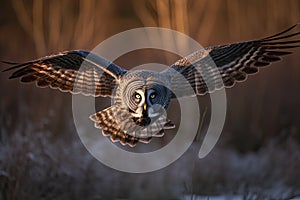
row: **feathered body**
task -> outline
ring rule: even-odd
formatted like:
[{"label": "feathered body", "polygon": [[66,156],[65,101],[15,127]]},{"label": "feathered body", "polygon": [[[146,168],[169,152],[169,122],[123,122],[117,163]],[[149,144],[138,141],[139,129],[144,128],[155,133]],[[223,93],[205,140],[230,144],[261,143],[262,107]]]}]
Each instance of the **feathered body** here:
[{"label": "feathered body", "polygon": [[[96,127],[102,128],[103,134],[107,136],[110,136],[113,141],[119,141],[123,144],[135,145],[138,141],[148,143],[152,137],[162,137],[164,133],[163,130],[167,128],[172,128],[169,123],[166,117],[166,110],[169,104],[172,94],[167,76],[164,74],[152,71],[142,70],[130,71],[126,73],[120,78],[119,83],[115,89],[112,98],[112,106],[106,109],[96,113],[90,117],[94,121]],[[140,98],[136,98],[137,94]]]}]

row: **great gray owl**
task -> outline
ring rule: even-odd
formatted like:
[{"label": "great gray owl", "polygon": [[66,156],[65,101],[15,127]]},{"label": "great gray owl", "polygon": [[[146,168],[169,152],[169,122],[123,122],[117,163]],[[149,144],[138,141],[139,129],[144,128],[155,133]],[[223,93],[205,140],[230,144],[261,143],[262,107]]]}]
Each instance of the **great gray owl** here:
[{"label": "great gray owl", "polygon": [[[164,133],[164,129],[173,128],[174,124],[166,117],[166,110],[172,98],[193,95],[202,95],[224,86],[231,87],[237,82],[244,81],[248,75],[258,72],[259,68],[281,59],[280,57],[291,53],[285,49],[299,47],[300,40],[290,39],[300,34],[300,32],[291,32],[298,25],[295,25],[275,35],[261,39],[216,46],[207,47],[179,60],[164,71],[158,72],[144,70],[128,71],[93,53],[83,50],[68,51],[12,66],[4,71],[15,70],[9,78],[21,78],[21,82],[36,82],[37,86],[42,87],[50,86],[52,88],[57,88],[64,92],[79,93],[96,96],[108,96],[114,98],[111,106],[90,116],[95,123],[95,127],[101,128],[104,135],[110,137],[112,141],[119,141],[124,145],[135,146],[137,142],[148,143],[152,137],[161,137]],[[192,92],[186,89],[187,85],[180,80],[181,75],[191,85]],[[209,60],[213,61],[222,80],[222,84],[216,77],[216,71]],[[212,84],[208,87],[207,80]],[[174,90],[178,91],[175,96]]]}]

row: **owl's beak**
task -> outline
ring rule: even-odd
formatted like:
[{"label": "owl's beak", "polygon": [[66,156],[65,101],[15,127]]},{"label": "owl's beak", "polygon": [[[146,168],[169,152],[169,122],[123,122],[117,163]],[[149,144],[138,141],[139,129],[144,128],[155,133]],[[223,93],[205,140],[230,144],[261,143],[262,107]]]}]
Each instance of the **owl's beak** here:
[{"label": "owl's beak", "polygon": [[144,111],[147,111],[147,105],[146,102],[143,106]]}]

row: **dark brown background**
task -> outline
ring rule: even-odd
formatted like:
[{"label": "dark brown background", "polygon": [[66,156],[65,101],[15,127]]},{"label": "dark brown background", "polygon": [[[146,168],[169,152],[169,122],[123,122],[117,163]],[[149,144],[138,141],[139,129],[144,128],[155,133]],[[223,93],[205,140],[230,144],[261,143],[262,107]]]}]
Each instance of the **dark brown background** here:
[{"label": "dark brown background", "polygon": [[[228,109],[226,123],[220,140],[211,155],[199,161],[196,156],[200,145],[195,144],[184,156],[167,168],[156,172],[138,175],[122,173],[108,168],[94,160],[86,151],[80,142],[73,123],[71,105],[71,95],[48,89],[39,89],[31,85],[20,85],[17,80],[8,80],[8,73],[0,73],[0,93],[1,97],[0,108],[1,135],[0,140],[0,177],[1,199],[70,199],[133,198],[147,197],[152,198],[177,198],[184,194],[214,195],[219,194],[240,194],[246,197],[257,194],[263,197],[285,197],[300,194],[300,176],[299,172],[300,162],[299,148],[300,140],[300,97],[299,93],[300,79],[300,50],[291,56],[285,57],[284,61],[274,64],[269,68],[228,90]],[[260,38],[280,31],[300,21],[300,2],[296,0],[258,0],[248,1],[226,0],[222,1],[212,0],[142,0],[138,1],[102,0],[72,1],[74,0],[48,1],[30,0],[1,1],[0,28],[0,59],[21,62],[66,50],[77,49],[85,49],[90,50],[107,38],[122,31],[134,28],[148,26],[156,26],[174,29],[187,34],[205,46]],[[123,66],[132,66],[150,61],[142,56],[131,55],[116,62]],[[155,52],[145,52],[140,55],[155,57]]]}]

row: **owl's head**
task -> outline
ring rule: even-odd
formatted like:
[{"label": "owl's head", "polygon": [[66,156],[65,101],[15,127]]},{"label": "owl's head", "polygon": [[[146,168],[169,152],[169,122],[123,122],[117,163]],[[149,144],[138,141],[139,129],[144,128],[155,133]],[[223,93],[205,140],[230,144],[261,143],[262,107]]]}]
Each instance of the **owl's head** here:
[{"label": "owl's head", "polygon": [[171,92],[165,84],[162,78],[159,73],[151,71],[135,71],[131,72],[123,77],[123,81],[121,81],[120,86],[120,93],[118,94],[122,96],[122,104],[127,107],[132,119],[136,122],[136,124],[141,126],[145,126],[149,125],[152,121],[156,119],[163,113],[164,113],[170,101],[171,97]]}]

